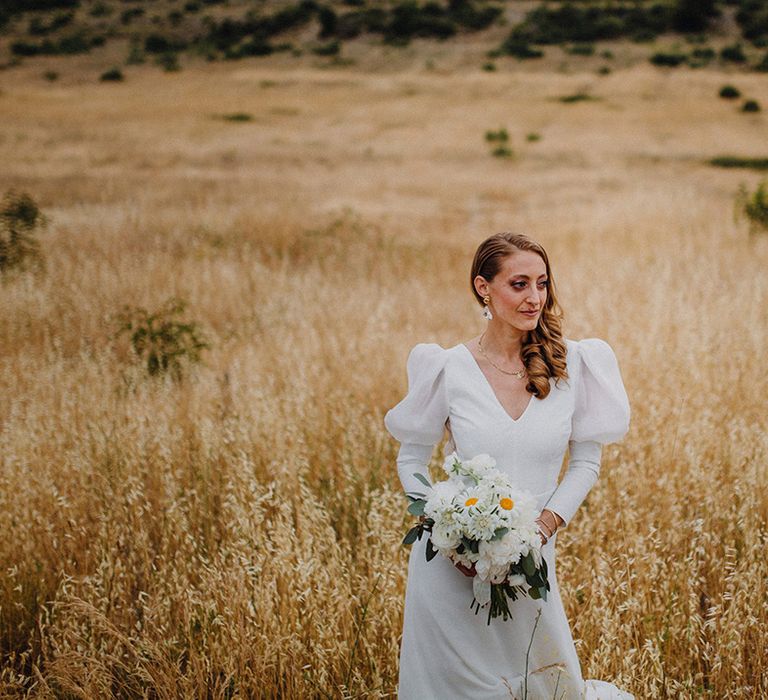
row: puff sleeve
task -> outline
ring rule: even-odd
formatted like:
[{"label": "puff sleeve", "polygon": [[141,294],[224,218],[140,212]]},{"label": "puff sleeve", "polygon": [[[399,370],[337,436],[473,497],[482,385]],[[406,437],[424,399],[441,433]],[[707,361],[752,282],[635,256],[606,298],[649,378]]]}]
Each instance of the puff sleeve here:
[{"label": "puff sleeve", "polygon": [[400,402],[386,413],[384,422],[387,429],[401,444],[397,460],[398,474],[405,492],[423,492],[425,486],[412,475],[416,471],[429,480],[427,468],[434,447],[443,436],[448,415],[448,401],[445,383],[445,366],[448,352],[435,343],[419,343],[412,349],[407,360],[408,392]]},{"label": "puff sleeve", "polygon": [[623,438],[629,429],[630,411],[629,402],[619,369],[616,357],[610,345],[601,339],[589,338],[578,342],[575,347],[577,360],[575,364],[575,404],[569,448],[569,459],[566,473],[545,507],[563,517],[564,526],[568,524],[598,478],[600,469],[602,445],[618,441]]}]

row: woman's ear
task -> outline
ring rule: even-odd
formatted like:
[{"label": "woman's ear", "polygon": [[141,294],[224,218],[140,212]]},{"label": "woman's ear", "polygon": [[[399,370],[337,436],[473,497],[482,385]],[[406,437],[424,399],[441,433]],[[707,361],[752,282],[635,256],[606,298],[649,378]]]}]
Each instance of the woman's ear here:
[{"label": "woman's ear", "polygon": [[482,298],[488,294],[488,283],[482,275],[478,275],[474,278],[473,282],[475,289]]}]

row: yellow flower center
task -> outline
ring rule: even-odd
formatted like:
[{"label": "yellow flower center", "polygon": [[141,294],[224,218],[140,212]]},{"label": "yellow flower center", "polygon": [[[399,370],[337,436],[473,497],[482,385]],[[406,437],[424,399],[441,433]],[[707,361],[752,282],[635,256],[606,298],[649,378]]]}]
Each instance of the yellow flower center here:
[{"label": "yellow flower center", "polygon": [[512,499],[505,497],[500,500],[500,505],[503,509],[507,510],[511,510],[514,506],[514,503]]},{"label": "yellow flower center", "polygon": [[469,498],[465,501],[465,506],[469,507],[477,503],[478,499],[479,498],[473,497]]}]

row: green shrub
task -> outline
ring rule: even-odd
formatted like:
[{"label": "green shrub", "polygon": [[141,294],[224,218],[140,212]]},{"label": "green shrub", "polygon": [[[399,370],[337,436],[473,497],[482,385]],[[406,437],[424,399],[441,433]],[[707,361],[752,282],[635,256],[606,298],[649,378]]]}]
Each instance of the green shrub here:
[{"label": "green shrub", "polygon": [[253,117],[250,113],[240,112],[235,112],[237,113],[232,113],[221,115],[221,119],[231,122],[249,122],[253,121]]},{"label": "green shrub", "polygon": [[341,46],[339,40],[336,39],[321,45],[315,46],[312,50],[313,53],[320,56],[337,56],[340,52]]},{"label": "green shrub", "polygon": [[144,8],[130,8],[125,10],[121,13],[120,20],[123,25],[128,25],[135,19],[144,15],[145,13]]},{"label": "green shrub", "polygon": [[602,76],[610,74],[612,71],[611,67],[607,66],[601,66],[597,71],[598,74]]},{"label": "green shrub", "polygon": [[168,374],[178,381],[182,378],[185,367],[201,360],[201,351],[210,347],[205,340],[197,323],[193,321],[183,321],[176,318],[186,309],[186,302],[176,298],[170,298],[156,311],[150,314],[145,308],[126,306],[117,314],[118,327],[115,335],[116,339],[128,333],[132,350],[135,356],[145,367],[149,376],[159,376]]},{"label": "green shrub", "polygon": [[743,51],[742,47],[740,43],[736,43],[722,48],[720,52],[720,59],[723,61],[739,63],[746,63],[747,58]]},{"label": "green shrub", "polygon": [[165,72],[176,72],[182,70],[179,62],[178,55],[174,52],[168,52],[158,55],[156,58],[156,64],[162,67]]},{"label": "green shrub", "polygon": [[139,65],[145,63],[145,55],[139,38],[135,37],[131,40],[128,56],[125,62],[129,65]]},{"label": "green shrub", "polygon": [[768,158],[750,158],[735,156],[721,156],[710,159],[708,163],[713,166],[727,168],[745,168],[759,170],[768,170]]},{"label": "green shrub", "polygon": [[760,62],[759,62],[754,66],[754,70],[760,72],[768,72],[768,51],[763,57]]},{"label": "green shrub", "polygon": [[513,154],[512,150],[508,146],[504,144],[500,144],[493,149],[491,153],[494,157],[505,158],[512,158]]},{"label": "green shrub", "polygon": [[487,130],[484,135],[485,141],[494,146],[490,154],[495,157],[501,157],[505,158],[512,157],[513,153],[509,146],[509,135],[506,128],[502,127],[497,130]]},{"label": "green shrub", "polygon": [[746,100],[742,106],[741,111],[747,113],[753,113],[760,112],[761,108],[759,104],[756,100],[750,99],[751,100]]},{"label": "green shrub", "polygon": [[147,53],[166,54],[185,49],[187,46],[186,42],[180,39],[170,38],[160,34],[149,34],[144,41],[144,48]]},{"label": "green shrub", "polygon": [[544,55],[544,51],[532,47],[524,34],[513,30],[500,46],[498,50],[500,54],[513,56],[519,60],[535,59],[540,58]]},{"label": "green shrub", "polygon": [[540,141],[542,137],[539,133],[535,132],[531,132],[526,135],[526,140],[529,142],[536,142]]},{"label": "green shrub", "polygon": [[735,17],[741,28],[744,38],[756,45],[762,44],[768,37],[768,5],[762,0],[741,0],[738,2],[739,8]]},{"label": "green shrub", "polygon": [[686,61],[687,57],[685,54],[677,53],[672,53],[656,52],[650,59],[651,63],[657,66],[662,66],[675,67],[680,65]]},{"label": "green shrub", "polygon": [[672,17],[672,28],[676,31],[684,33],[693,32],[700,32],[708,28],[712,19],[719,16],[720,12],[716,5],[715,0],[676,0],[673,10]]},{"label": "green shrub", "polygon": [[484,63],[482,66],[482,70],[486,71],[487,72],[493,72],[497,70],[497,67],[495,63],[489,61],[489,62]]},{"label": "green shrub", "polygon": [[571,55],[588,56],[592,56],[595,52],[595,48],[594,44],[588,43],[582,43],[578,44],[574,44],[569,47],[565,49],[567,53]]},{"label": "green shrub", "polygon": [[505,143],[509,141],[509,136],[506,128],[502,127],[496,131],[491,130],[487,130],[484,137],[486,141],[490,143],[499,142]]},{"label": "green shrub", "polygon": [[100,81],[105,82],[120,82],[124,80],[124,76],[121,70],[116,67],[114,67],[101,74]]},{"label": "green shrub", "polygon": [[36,237],[37,233],[47,222],[35,201],[26,193],[17,193],[12,190],[7,192],[0,206],[0,273],[6,273],[13,269],[24,270],[32,268],[43,269],[43,260],[39,242]]},{"label": "green shrub", "polygon": [[58,80],[59,76],[59,72],[49,70],[44,72],[43,77],[47,80],[51,82]]},{"label": "green shrub", "polygon": [[744,184],[740,185],[736,198],[735,207],[736,218],[738,219],[744,216],[749,220],[750,226],[750,233],[754,233],[759,230],[768,231],[768,181],[761,181],[755,192],[750,193]]},{"label": "green shrub", "polygon": [[90,15],[94,17],[105,17],[110,15],[113,13],[113,9],[109,5],[104,2],[96,2],[89,12]]},{"label": "green shrub", "polygon": [[726,99],[735,99],[741,97],[741,92],[735,87],[731,85],[724,85],[719,92],[719,97]]},{"label": "green shrub", "polygon": [[584,92],[579,92],[574,94],[560,97],[558,100],[559,101],[566,104],[579,102],[586,101],[594,101],[599,99],[595,97]]}]

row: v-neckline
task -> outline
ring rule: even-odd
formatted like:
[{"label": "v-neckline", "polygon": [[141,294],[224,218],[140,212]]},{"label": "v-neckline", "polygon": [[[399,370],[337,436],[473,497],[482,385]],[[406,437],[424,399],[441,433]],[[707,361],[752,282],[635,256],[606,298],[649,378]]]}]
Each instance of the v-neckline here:
[{"label": "v-neckline", "polygon": [[518,418],[514,420],[499,399],[497,394],[490,382],[482,370],[472,352],[465,343],[460,343],[466,352],[473,365],[481,377],[490,394],[493,398],[498,406],[501,410],[511,422],[517,424],[524,418],[532,404],[535,397],[531,395],[525,408]]}]

